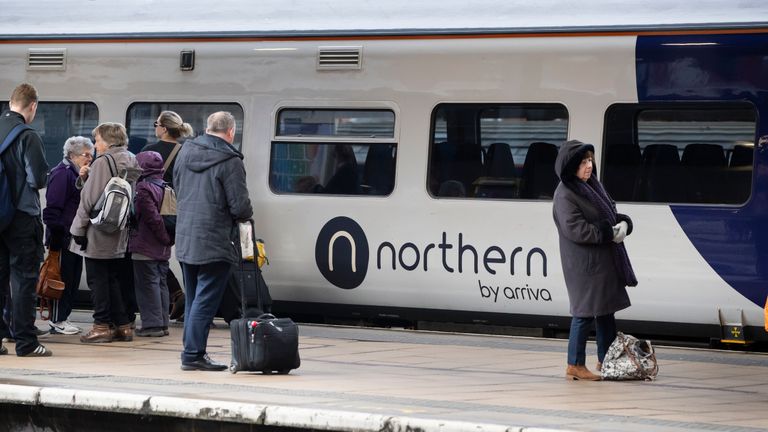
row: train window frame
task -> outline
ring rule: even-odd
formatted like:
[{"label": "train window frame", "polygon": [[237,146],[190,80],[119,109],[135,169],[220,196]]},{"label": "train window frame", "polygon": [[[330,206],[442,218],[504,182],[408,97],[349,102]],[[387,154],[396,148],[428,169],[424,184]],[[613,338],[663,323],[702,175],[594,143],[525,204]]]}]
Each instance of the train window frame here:
[{"label": "train window frame", "polygon": [[[554,161],[560,145],[568,139],[570,124],[570,113],[566,104],[560,101],[532,102],[505,101],[501,102],[440,102],[433,107],[430,119],[429,146],[425,187],[429,196],[433,199],[528,201],[551,201],[558,180],[554,172]],[[469,162],[473,165],[480,164],[471,169],[470,177],[478,170],[478,174],[471,182],[464,178],[467,171],[456,170],[450,175],[442,174],[440,168],[446,161],[437,161],[443,156],[436,152],[437,144],[448,144],[450,140],[447,122],[444,141],[438,141],[437,130],[441,110],[447,107],[454,110],[473,112],[474,118],[464,124],[472,124],[474,131],[459,133],[463,138],[459,141],[473,140],[472,146],[480,145],[478,162],[476,153]],[[521,111],[525,115],[502,117],[488,117],[488,120],[502,120],[528,122],[530,118],[539,116],[541,120],[553,123],[549,131],[525,141],[525,145],[514,145],[514,139],[490,143],[499,140],[491,134],[483,135],[483,114],[492,111],[514,110]],[[531,161],[527,170],[522,172],[527,157],[532,145],[536,145],[535,154],[546,154],[547,168],[535,168],[540,163]],[[491,149],[495,145],[494,152],[501,150],[499,162],[505,162],[497,165],[495,156],[491,161]],[[466,162],[460,159],[450,160],[459,167]],[[503,173],[505,165],[511,175],[499,175],[499,168]]]},{"label": "train window frame", "polygon": [[[399,128],[399,114],[397,108],[389,105],[370,107],[364,107],[356,105],[340,106],[316,106],[291,104],[281,106],[274,111],[273,119],[274,123],[269,159],[269,188],[276,195],[352,196],[357,197],[382,198],[390,196],[394,190],[397,165],[397,156]],[[391,115],[391,136],[321,134],[281,134],[281,115],[288,111],[316,111],[345,113],[384,112]],[[377,149],[377,156],[385,159],[371,162],[370,169],[367,162],[373,148]],[[292,173],[278,169],[278,165],[288,165],[292,171],[303,171],[300,173]],[[343,158],[350,159],[353,154],[355,163],[339,162]],[[297,154],[296,160],[291,158],[290,154]],[[359,159],[364,153],[364,160]],[[318,160],[318,155],[324,156]]]},{"label": "train window frame", "polygon": [[[39,102],[35,118],[30,125],[36,130],[42,139],[45,158],[48,164],[51,169],[57,165],[63,158],[63,147],[66,140],[73,136],[83,136],[88,138],[93,142],[92,131],[99,124],[100,112],[97,102],[86,100],[47,100]],[[87,126],[84,124],[79,127],[71,123],[75,120],[70,118],[66,133],[53,139],[49,138],[47,132],[49,128],[46,124],[42,124],[45,120],[47,109],[53,106],[63,106],[69,109],[75,106],[88,107],[95,112],[95,119],[82,117],[79,121],[90,124]],[[0,102],[0,111],[5,111],[9,109],[9,100],[4,100]],[[62,127],[57,124],[52,130],[57,130]],[[79,133],[71,130],[74,128],[79,129]],[[71,118],[73,113],[69,113]]]},{"label": "train window frame", "polygon": [[[749,202],[754,191],[754,156],[757,143],[758,123],[758,108],[750,101],[668,101],[664,102],[616,103],[606,107],[599,174],[602,181],[614,201],[643,204],[740,207]],[[733,131],[721,135],[742,135],[740,139],[696,139],[695,129],[723,122],[722,132],[728,128],[727,122],[751,122],[752,126],[730,127]],[[682,134],[675,135],[675,127],[666,130],[667,139],[641,137],[653,136],[651,122],[681,123],[676,129],[693,129],[688,140]],[[734,154],[737,147],[747,148],[739,154],[740,162],[735,165]],[[655,143],[653,155],[646,154],[646,149]],[[717,136],[709,133],[699,133],[700,137]],[[686,147],[695,143],[686,153]],[[640,122],[648,122],[644,128]],[[646,119],[653,114],[653,119]]]},{"label": "train window frame", "polygon": [[[139,153],[144,146],[158,142],[154,132],[153,123],[162,111],[170,110],[179,113],[183,121],[191,125],[194,133],[193,137],[187,137],[190,139],[205,134],[207,117],[218,111],[229,111],[236,117],[236,134],[232,145],[240,152],[244,152],[243,145],[246,134],[245,124],[246,120],[246,114],[242,104],[234,101],[155,101],[143,100],[131,102],[125,110],[125,125],[129,138],[129,150],[135,153]],[[131,112],[138,105],[151,105],[153,114],[157,110],[154,116],[147,116],[152,119],[147,122],[144,128],[152,132],[145,135],[132,135],[133,121],[131,117]],[[200,117],[190,120],[184,109],[178,106],[195,106],[202,107],[206,106],[223,108],[228,107],[237,107],[240,112],[231,112],[234,110],[213,108]],[[131,143],[130,139],[136,137],[142,139],[149,137],[142,143]],[[203,127],[197,128],[196,125],[201,123]]]}]

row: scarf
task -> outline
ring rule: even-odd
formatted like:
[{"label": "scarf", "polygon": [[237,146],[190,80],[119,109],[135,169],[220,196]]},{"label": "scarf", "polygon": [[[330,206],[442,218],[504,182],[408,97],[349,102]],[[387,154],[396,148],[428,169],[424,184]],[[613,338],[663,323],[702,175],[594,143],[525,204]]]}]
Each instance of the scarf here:
[{"label": "scarf", "polygon": [[[611,200],[608,195],[603,186],[593,175],[585,182],[578,180],[572,182],[576,187],[576,192],[583,196],[593,205],[598,209],[600,216],[608,220],[612,226],[618,224],[617,214]],[[629,259],[624,243],[613,243],[613,250],[614,264],[619,271],[626,286],[636,286],[638,282]]]}]

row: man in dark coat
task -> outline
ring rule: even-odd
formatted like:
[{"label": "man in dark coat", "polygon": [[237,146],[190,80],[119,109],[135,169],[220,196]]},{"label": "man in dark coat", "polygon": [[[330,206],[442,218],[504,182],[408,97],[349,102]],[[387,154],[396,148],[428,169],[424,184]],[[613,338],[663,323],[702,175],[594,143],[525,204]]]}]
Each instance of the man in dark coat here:
[{"label": "man in dark coat", "polygon": [[569,341],[567,378],[593,380],[600,378],[585,368],[585,347],[591,324],[596,321],[599,369],[605,355],[616,334],[614,313],[630,306],[630,301],[625,287],[637,285],[634,274],[623,244],[624,238],[632,232],[632,221],[628,216],[616,213],[615,204],[598,180],[593,167],[594,146],[573,140],[565,143],[560,149],[554,167],[560,180],[553,197],[553,216],[558,231],[562,268],[570,303],[570,312],[573,317]]},{"label": "man in dark coat", "polygon": [[[48,167],[43,150],[42,140],[36,131],[28,130],[21,133],[6,151],[0,156],[16,209],[11,223],[0,232],[0,288],[12,290],[12,324],[16,341],[15,351],[18,356],[50,356],[52,352],[39,343],[36,336],[35,315],[36,286],[40,264],[44,256],[43,235],[39,189],[45,187]],[[9,102],[9,110],[0,115],[0,141],[4,140],[14,127],[20,124],[30,124],[34,120],[38,104],[38,93],[32,85],[24,83],[14,89]],[[0,321],[0,337],[10,337],[10,330],[5,322]],[[5,307],[6,296],[4,291],[0,295],[0,309]],[[7,354],[7,349],[0,344],[0,354]]]},{"label": "man in dark coat", "polygon": [[232,244],[232,236],[237,221],[250,218],[253,214],[246,184],[246,176],[242,154],[231,145],[234,140],[236,128],[234,116],[227,112],[216,112],[208,117],[206,134],[187,141],[179,152],[174,170],[174,181],[177,197],[176,255],[182,268],[186,297],[183,342],[184,350],[181,356],[182,370],[224,370],[228,366],[211,360],[206,351],[207,341],[210,324],[219,306],[234,264],[238,262],[240,258]]}]

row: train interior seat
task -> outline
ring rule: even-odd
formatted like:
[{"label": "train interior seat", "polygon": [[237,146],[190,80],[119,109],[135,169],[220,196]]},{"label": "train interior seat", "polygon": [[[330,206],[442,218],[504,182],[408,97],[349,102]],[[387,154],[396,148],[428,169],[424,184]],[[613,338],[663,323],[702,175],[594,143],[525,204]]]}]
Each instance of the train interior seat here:
[{"label": "train interior seat", "polygon": [[729,163],[728,178],[729,188],[727,197],[729,202],[740,204],[746,202],[750,195],[753,170],[754,152],[754,146],[736,145],[732,150]]},{"label": "train interior seat", "polygon": [[683,169],[683,185],[685,189],[687,202],[701,203],[708,202],[723,202],[727,194],[727,188],[725,175],[726,159],[723,146],[715,144],[693,143],[685,146],[681,160],[681,165]]},{"label": "train interior seat", "polygon": [[129,140],[128,147],[129,151],[135,154],[139,153],[144,147],[148,142],[146,138],[135,136],[129,136]]},{"label": "train interior seat", "polygon": [[[434,143],[432,154],[432,169],[437,172],[430,173],[432,184],[440,185],[446,181],[451,180],[456,180],[460,182],[464,185],[465,190],[469,191],[472,185],[482,174],[482,147],[478,144],[472,144],[449,142],[445,142]],[[433,190],[436,195],[439,190]]]},{"label": "train interior seat", "polygon": [[393,190],[395,175],[395,159],[396,149],[394,144],[376,144],[369,146],[363,169],[363,176],[362,181],[363,187],[369,194],[378,195],[388,195]]},{"label": "train interior seat", "polygon": [[642,158],[640,149],[638,145],[631,145],[615,144],[607,147],[605,156],[604,173],[602,177],[603,183],[612,198],[618,201],[637,201],[636,190],[639,181],[641,164]]},{"label": "train interior seat", "polygon": [[645,147],[642,154],[641,175],[639,197],[641,201],[662,202],[681,202],[679,173],[680,169],[680,155],[676,146],[669,144],[653,144]]},{"label": "train interior seat", "polygon": [[436,196],[443,197],[466,197],[466,190],[464,186],[460,181],[454,180],[448,180],[442,183],[441,183]]},{"label": "train interior seat", "polygon": [[485,158],[483,166],[483,177],[479,178],[475,183],[475,196],[490,198],[517,198],[519,195],[519,179],[517,174],[517,170],[510,146],[506,143],[500,142],[496,142],[489,146],[484,154]]},{"label": "train interior seat", "polygon": [[521,178],[521,190],[520,197],[530,199],[551,198],[558,183],[558,179],[556,175],[554,166],[557,155],[558,149],[556,145],[544,142],[533,142],[529,146],[523,166]]}]

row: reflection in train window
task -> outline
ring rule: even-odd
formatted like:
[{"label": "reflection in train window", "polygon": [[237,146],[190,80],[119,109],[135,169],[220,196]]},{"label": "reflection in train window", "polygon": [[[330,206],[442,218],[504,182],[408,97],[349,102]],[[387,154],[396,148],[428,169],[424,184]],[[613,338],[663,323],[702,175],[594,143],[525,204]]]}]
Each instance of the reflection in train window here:
[{"label": "reflection in train window", "polygon": [[156,143],[158,139],[155,135],[154,123],[162,111],[173,111],[180,115],[184,122],[188,123],[192,126],[195,136],[204,134],[208,116],[214,112],[228,111],[236,118],[236,134],[233,144],[237,149],[241,149],[242,141],[243,119],[244,117],[242,107],[235,103],[180,103],[140,102],[131,104],[128,109],[126,123],[129,139],[129,150],[135,154],[139,152],[146,145]]},{"label": "reflection in train window", "polygon": [[339,195],[389,195],[394,188],[396,152],[394,113],[390,110],[301,109],[282,109],[278,115],[276,139],[272,144],[270,158],[270,186],[275,193],[284,193]]},{"label": "reflection in train window", "polygon": [[433,130],[430,148],[428,187],[431,194],[437,198],[454,197],[523,199],[551,199],[558,181],[554,171],[554,164],[559,146],[567,138],[568,116],[566,108],[560,104],[441,104],[433,112]]},{"label": "reflection in train window", "polygon": [[[92,139],[91,132],[98,124],[98,109],[94,103],[86,102],[39,102],[34,122],[30,125],[37,130],[43,141],[45,155],[48,165],[52,168],[63,159],[63,145],[67,138],[80,135]],[[2,111],[9,109],[6,101],[2,105]]]},{"label": "reflection in train window", "polygon": [[678,203],[740,204],[747,201],[751,193],[756,127],[756,116],[754,106],[746,102],[718,103],[679,103],[615,104],[606,111],[605,141],[602,180],[611,196],[618,201]]}]

